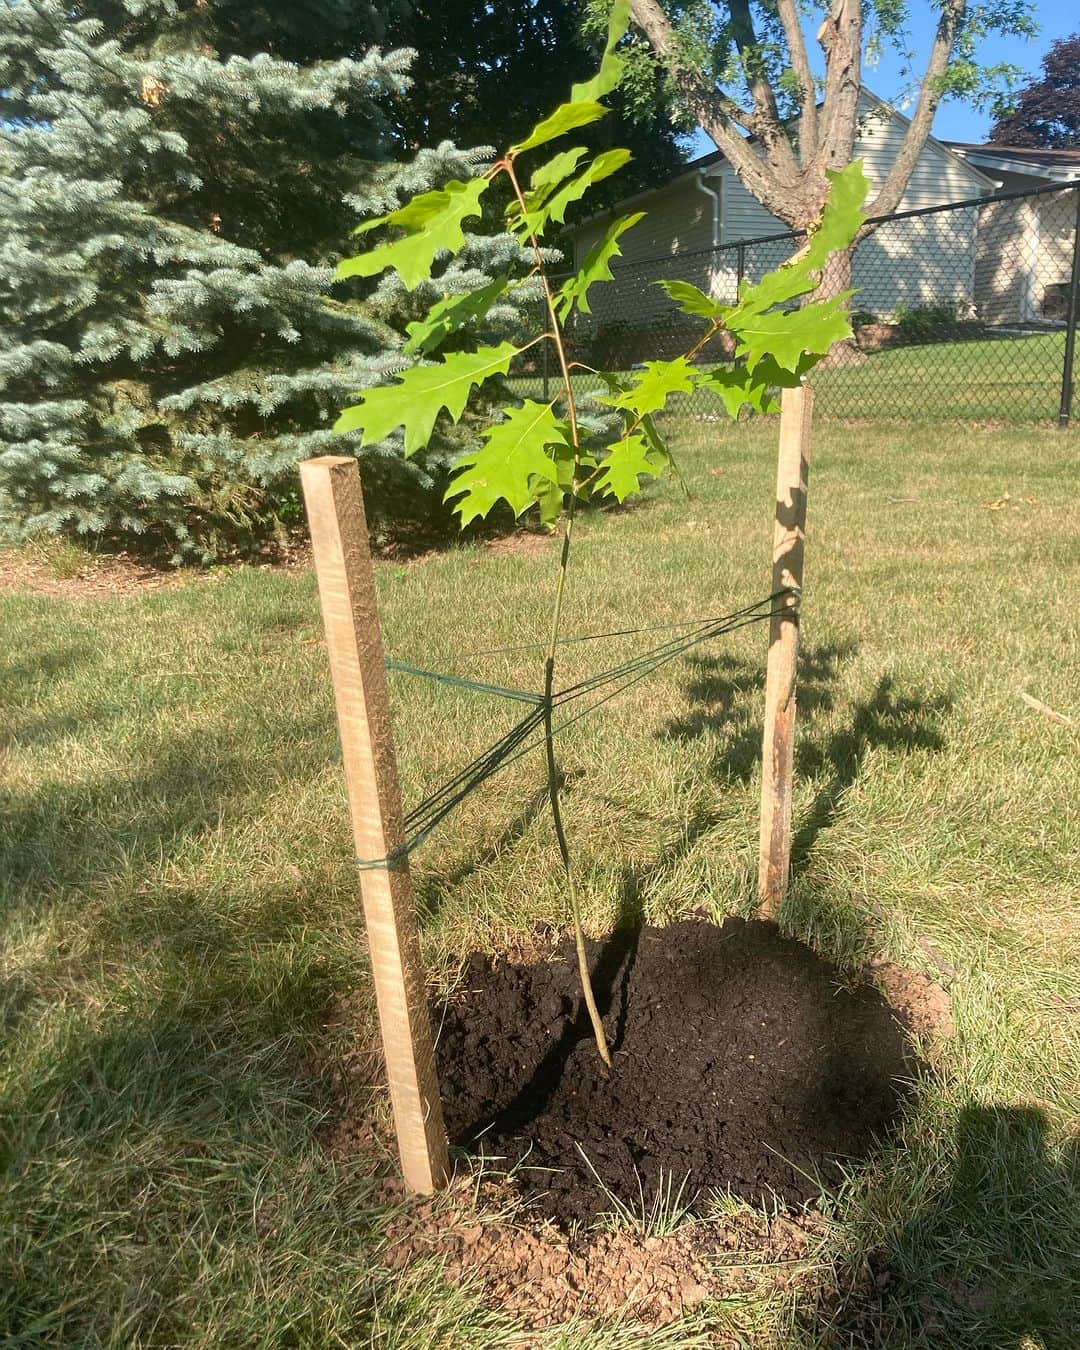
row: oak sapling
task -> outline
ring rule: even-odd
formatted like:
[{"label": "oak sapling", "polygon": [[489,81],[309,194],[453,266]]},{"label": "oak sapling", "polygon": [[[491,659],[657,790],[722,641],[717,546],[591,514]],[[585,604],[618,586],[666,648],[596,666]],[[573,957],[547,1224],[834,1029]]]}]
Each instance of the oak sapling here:
[{"label": "oak sapling", "polygon": [[[613,220],[575,274],[556,288],[545,267],[544,234],[564,224],[568,207],[630,160],[627,150],[605,150],[591,159],[583,146],[571,146],[525,173],[522,168],[538,149],[607,114],[602,101],[620,81],[624,63],[618,49],[629,23],[629,0],[614,0],[602,62],[594,78],[573,86],[569,98],[479,176],[419,195],[388,215],[362,223],[357,234],[388,227],[395,235],[340,265],[339,275],[370,277],[392,267],[409,289],[430,278],[439,257],[463,247],[465,221],[479,215],[484,194],[499,177],[510,185],[507,228],[534,253],[535,264],[527,279],[500,278],[471,293],[447,295],[409,327],[408,349],[431,359],[404,371],[390,384],[367,390],[339,418],[335,429],[362,432],[362,444],[378,441],[401,428],[406,456],[423,447],[440,417],[460,420],[472,394],[484,381],[507,374],[513,359],[540,344],[550,344],[559,374],[557,393],[547,402],[525,399],[504,408],[482,433],[482,445],[460,458],[447,491],[463,526],[505,500],[518,517],[534,506],[550,527],[562,525],[562,549],[552,605],[544,670],[547,785],[575,937],[583,994],[601,1057],[610,1067],[611,1057],[588,971],[580,909],[560,797],[560,778],[553,744],[552,697],[575,514],[579,502],[610,497],[621,502],[673,465],[656,419],[674,395],[701,389],[715,395],[733,419],[744,405],[761,412],[776,411],[775,389],[796,386],[835,343],[852,336],[846,307],[850,292],[823,299],[811,298],[830,253],[849,247],[864,219],[861,210],[868,184],[859,162],[831,175],[831,192],[820,221],[800,254],[753,285],[743,280],[735,304],[721,303],[685,281],[660,281],[675,306],[703,323],[700,337],[678,358],[646,362],[643,371],[601,372],[569,359],[562,334],[573,311],[589,314],[589,289],[612,278],[611,262],[621,254],[620,238],[643,218],[639,211]],[[520,346],[509,342],[437,355],[446,337],[479,322],[500,297],[534,276],[542,287],[546,314],[545,329]],[[606,437],[586,430],[580,420],[571,376],[576,368],[596,377],[595,397],[614,411],[615,429]],[[723,332],[735,343],[733,364],[709,364],[705,349]]]}]

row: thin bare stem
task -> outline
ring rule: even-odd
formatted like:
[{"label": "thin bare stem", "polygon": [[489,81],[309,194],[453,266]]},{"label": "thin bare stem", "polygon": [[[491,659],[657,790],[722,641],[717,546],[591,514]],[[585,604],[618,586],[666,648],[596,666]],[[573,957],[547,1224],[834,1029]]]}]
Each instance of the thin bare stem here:
[{"label": "thin bare stem", "polygon": [[[557,584],[551,618],[550,635],[544,670],[544,728],[548,789],[555,832],[564,870],[583,995],[600,1057],[611,1068],[612,1061],[603,1024],[596,1002],[589,969],[574,871],[561,810],[561,777],[558,770],[553,741],[552,702],[556,658],[569,565],[570,549],[579,490],[580,436],[569,366],[553,295],[536,234],[530,230],[529,235],[543,287],[551,325],[550,337],[556,349],[567,406],[574,460],[569,503],[567,508]],[[528,209],[513,167],[513,158],[508,156],[503,164],[524,217]]]}]

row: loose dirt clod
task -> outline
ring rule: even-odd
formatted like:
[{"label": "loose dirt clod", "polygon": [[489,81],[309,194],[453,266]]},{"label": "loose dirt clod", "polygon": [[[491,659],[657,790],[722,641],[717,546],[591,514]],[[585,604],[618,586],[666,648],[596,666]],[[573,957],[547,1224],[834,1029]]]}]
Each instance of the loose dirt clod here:
[{"label": "loose dirt clod", "polygon": [[442,1027],[437,1056],[448,1129],[453,1143],[515,1172],[516,1184],[542,1214],[565,1227],[623,1206],[637,1215],[730,1189],[745,1200],[799,1206],[839,1179],[841,1161],[863,1158],[895,1119],[917,1063],[882,994],[871,983],[848,985],[839,969],[770,924],[729,918],[721,927],[695,921],[623,931],[590,946],[590,962],[615,1060],[610,1075],[600,1063],[580,1004],[571,939],[562,939],[550,960],[531,965],[493,964],[480,954],[470,959],[465,986],[433,1019]]},{"label": "loose dirt clod", "polygon": [[822,1224],[807,1214],[794,1220],[743,1213],[707,1223],[686,1224],[663,1236],[646,1236],[625,1227],[614,1231],[585,1231],[569,1237],[545,1219],[528,1225],[526,1212],[507,1222],[499,1212],[516,1199],[513,1187],[487,1180],[480,1185],[479,1204],[473,1204],[471,1185],[460,1185],[438,1201],[416,1203],[389,1223],[381,1259],[390,1269],[405,1269],[419,1259],[435,1257],[450,1284],[472,1283],[482,1290],[485,1302],[511,1315],[530,1331],[558,1325],[575,1316],[627,1318],[647,1329],[669,1325],[707,1299],[795,1289],[808,1279],[808,1254],[820,1237]]}]

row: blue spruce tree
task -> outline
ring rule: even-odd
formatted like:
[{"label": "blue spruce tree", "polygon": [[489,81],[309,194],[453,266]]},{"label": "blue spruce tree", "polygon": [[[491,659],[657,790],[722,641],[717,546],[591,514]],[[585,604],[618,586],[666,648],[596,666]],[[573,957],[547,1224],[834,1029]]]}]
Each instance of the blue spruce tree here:
[{"label": "blue spruce tree", "polygon": [[[392,106],[408,89],[411,52],[377,47],[398,6],[339,0],[207,4],[204,0],[4,0],[0,16],[0,514],[22,534],[49,531],[118,538],[141,536],[181,558],[209,560],[228,548],[251,548],[282,531],[296,512],[295,463],[302,457],[348,447],[329,427],[351,394],[416,360],[402,353],[402,327],[437,296],[522,264],[519,246],[507,235],[471,238],[469,250],[428,291],[408,298],[388,283],[369,294],[333,282],[333,268],[359,215],[389,210],[405,195],[471,171],[478,155],[446,145],[395,164]],[[433,484],[470,434],[468,427],[440,430],[424,460],[405,463],[394,439],[364,451],[366,483],[378,505],[405,484]],[[516,314],[506,306],[485,322],[512,326]]]}]

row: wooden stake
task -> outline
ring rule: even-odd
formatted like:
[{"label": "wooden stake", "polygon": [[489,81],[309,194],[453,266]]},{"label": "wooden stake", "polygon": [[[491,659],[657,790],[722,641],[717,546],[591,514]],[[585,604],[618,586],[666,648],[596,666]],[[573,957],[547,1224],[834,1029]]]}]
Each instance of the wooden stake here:
[{"label": "wooden stake", "polygon": [[[356,853],[360,859],[383,859],[405,838],[372,564],[357,461],[350,457],[320,457],[300,463],[300,474],[309,523],[336,704]],[[448,1175],[448,1158],[415,915],[415,902],[407,857],[391,866],[361,868],[360,881],[386,1066],[403,1175],[408,1188],[425,1194],[444,1185]]]},{"label": "wooden stake", "polygon": [[[776,917],[784,898],[790,872],[794,735],[796,715],[796,679],[798,644],[798,597],[788,595],[779,607],[782,611],[771,619],[766,685],[758,888],[761,911],[765,917]],[[777,473],[773,554],[772,591],[802,586],[808,473],[810,456],[813,389],[806,386],[783,391]]]}]

